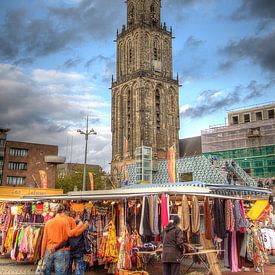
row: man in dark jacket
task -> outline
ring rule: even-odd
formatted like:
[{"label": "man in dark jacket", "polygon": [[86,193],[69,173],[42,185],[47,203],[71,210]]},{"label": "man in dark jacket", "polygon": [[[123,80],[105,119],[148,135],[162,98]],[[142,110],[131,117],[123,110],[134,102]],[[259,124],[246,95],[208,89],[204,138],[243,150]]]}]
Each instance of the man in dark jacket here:
[{"label": "man in dark jacket", "polygon": [[164,230],[163,243],[163,252],[162,256],[163,270],[163,275],[179,275],[180,273],[180,258],[181,258],[184,251],[184,245],[183,234],[182,230],[178,227],[180,220],[178,216],[174,215],[172,218],[172,222],[170,222]]},{"label": "man in dark jacket", "polygon": [[[70,247],[70,262],[69,266],[68,275],[72,275],[72,265],[74,262],[75,271],[75,275],[84,275],[85,271],[85,264],[83,260],[83,257],[85,253],[85,249],[84,232],[82,234],[76,237],[72,237],[67,240],[68,241],[63,242],[57,246],[54,250],[57,251],[62,248],[66,247]],[[75,223],[78,224],[78,222]]]}]

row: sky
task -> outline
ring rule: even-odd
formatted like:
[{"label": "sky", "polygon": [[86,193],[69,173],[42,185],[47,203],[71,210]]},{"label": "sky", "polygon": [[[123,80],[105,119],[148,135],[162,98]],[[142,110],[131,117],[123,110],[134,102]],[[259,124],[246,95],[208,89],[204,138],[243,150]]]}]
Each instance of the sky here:
[{"label": "sky", "polygon": [[[111,77],[115,75],[116,53],[116,45],[114,41],[117,29],[121,30],[123,24],[126,24],[126,5],[124,0],[1,0],[0,5],[0,127],[11,128],[7,139],[29,142],[59,145],[59,155],[66,156],[68,162],[84,162],[84,136],[77,133],[77,129],[85,129],[85,118],[88,114],[90,127],[95,129],[97,135],[89,136],[88,151],[88,162],[102,165],[107,171],[111,160]],[[200,135],[200,131],[212,125],[226,124],[226,114],[229,110],[274,101],[275,93],[275,0],[162,0],[162,21],[173,28],[173,61],[174,77],[179,73],[180,85],[180,138],[190,137]]]}]

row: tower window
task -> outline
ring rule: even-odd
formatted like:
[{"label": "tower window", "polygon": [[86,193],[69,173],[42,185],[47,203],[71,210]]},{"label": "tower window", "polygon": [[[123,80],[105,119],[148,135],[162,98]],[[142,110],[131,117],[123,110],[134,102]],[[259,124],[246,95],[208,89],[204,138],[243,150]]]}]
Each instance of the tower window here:
[{"label": "tower window", "polygon": [[129,62],[132,63],[132,49],[130,47],[129,52]]},{"label": "tower window", "polygon": [[158,134],[160,131],[161,120],[160,115],[160,94],[159,89],[156,89],[155,97],[155,101],[156,117],[156,128]]}]

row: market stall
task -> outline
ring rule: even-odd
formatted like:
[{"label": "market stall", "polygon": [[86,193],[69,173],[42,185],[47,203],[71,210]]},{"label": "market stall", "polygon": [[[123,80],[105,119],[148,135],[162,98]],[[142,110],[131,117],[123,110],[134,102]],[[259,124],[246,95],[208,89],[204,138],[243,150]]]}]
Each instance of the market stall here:
[{"label": "market stall", "polygon": [[[107,270],[112,273],[125,270],[138,270],[145,269],[152,255],[155,260],[160,260],[162,245],[162,233],[171,216],[176,214],[181,217],[181,226],[186,243],[196,244],[205,249],[218,251],[220,253],[208,253],[207,259],[211,269],[219,269],[215,256],[223,260],[225,265],[234,272],[238,272],[241,268],[250,266],[262,269],[268,261],[264,242],[262,236],[262,225],[269,226],[267,219],[268,212],[252,219],[248,214],[252,211],[256,216],[252,206],[260,198],[266,201],[270,191],[255,188],[240,188],[224,185],[219,187],[197,182],[186,183],[134,186],[113,190],[105,190],[90,192],[73,192],[63,195],[58,195],[35,197],[23,197],[22,201],[12,202],[6,201],[1,203],[0,218],[3,233],[2,248],[2,253],[10,255],[12,259],[19,261],[36,261],[39,257],[40,237],[43,233],[43,224],[53,216],[56,203],[63,202],[66,206],[68,211],[76,211],[83,221],[89,221],[89,226],[85,236],[85,259],[88,267],[109,269]],[[28,239],[23,239],[25,235],[32,236]],[[259,220],[260,216],[266,220],[263,224],[263,219]],[[268,210],[266,206],[262,212]]]}]

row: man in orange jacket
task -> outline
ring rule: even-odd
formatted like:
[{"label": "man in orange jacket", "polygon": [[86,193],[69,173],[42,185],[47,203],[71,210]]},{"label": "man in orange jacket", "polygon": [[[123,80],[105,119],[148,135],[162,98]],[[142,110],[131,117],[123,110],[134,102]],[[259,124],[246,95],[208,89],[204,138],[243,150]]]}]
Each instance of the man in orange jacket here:
[{"label": "man in orange jacket", "polygon": [[65,209],[64,205],[60,204],[57,209],[57,215],[46,223],[43,236],[41,252],[41,256],[44,257],[44,254],[47,258],[46,265],[46,270],[45,274],[50,275],[51,273],[52,266],[54,263],[55,271],[55,275],[67,275],[68,271],[70,259],[70,253],[69,248],[64,248],[53,253],[51,253],[54,248],[61,243],[65,241],[70,237],[75,237],[80,235],[88,226],[88,224],[79,223],[75,228],[71,228],[69,223],[68,218],[65,214]]}]

